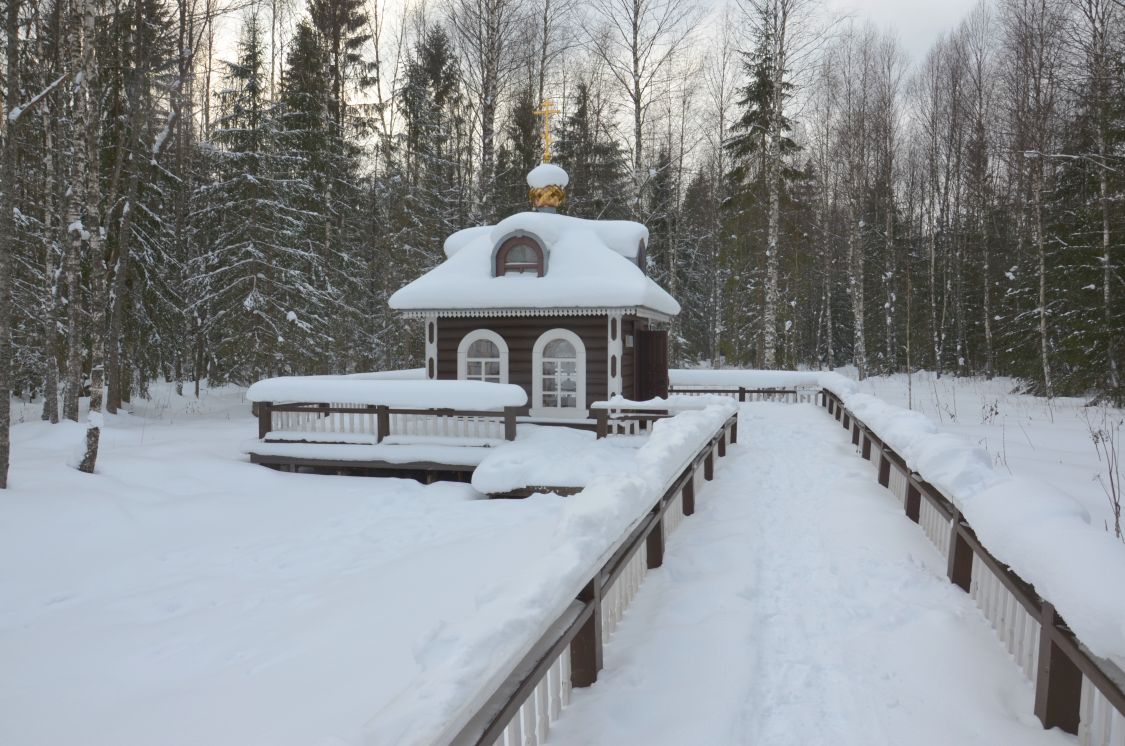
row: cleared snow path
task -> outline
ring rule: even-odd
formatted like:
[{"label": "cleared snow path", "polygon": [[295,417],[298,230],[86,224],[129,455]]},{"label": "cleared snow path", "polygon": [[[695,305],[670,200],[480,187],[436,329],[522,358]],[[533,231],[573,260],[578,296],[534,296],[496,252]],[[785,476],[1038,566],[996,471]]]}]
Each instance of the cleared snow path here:
[{"label": "cleared snow path", "polygon": [[605,651],[605,668],[594,688],[576,691],[572,705],[551,730],[550,744],[834,744],[1073,744],[1076,740],[1056,730],[1044,732],[1032,713],[1033,692],[966,594],[946,581],[942,559],[888,493],[874,482],[872,465],[858,458],[838,424],[812,405],[745,404],[740,417],[740,440],[697,501],[698,511],[670,537],[664,567],[651,573]]}]

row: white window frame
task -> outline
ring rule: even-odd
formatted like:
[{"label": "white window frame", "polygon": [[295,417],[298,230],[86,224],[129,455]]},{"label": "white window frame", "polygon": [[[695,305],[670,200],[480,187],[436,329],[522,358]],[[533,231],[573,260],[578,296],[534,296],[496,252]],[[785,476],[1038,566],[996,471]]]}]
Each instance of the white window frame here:
[{"label": "white window frame", "polygon": [[486,340],[494,343],[499,351],[500,367],[500,383],[507,384],[509,380],[509,351],[505,340],[496,332],[486,329],[479,329],[470,332],[463,337],[458,346],[457,358],[458,364],[458,380],[468,380],[467,369],[469,348],[475,341]]},{"label": "white window frame", "polygon": [[[581,338],[569,329],[556,328],[544,332],[537,340],[533,348],[532,377],[533,394],[530,415],[536,417],[567,418],[588,418],[587,393],[586,350]],[[576,394],[577,407],[543,407],[542,370],[544,349],[549,342],[561,338],[572,344],[576,352],[576,371],[578,375]]]}]

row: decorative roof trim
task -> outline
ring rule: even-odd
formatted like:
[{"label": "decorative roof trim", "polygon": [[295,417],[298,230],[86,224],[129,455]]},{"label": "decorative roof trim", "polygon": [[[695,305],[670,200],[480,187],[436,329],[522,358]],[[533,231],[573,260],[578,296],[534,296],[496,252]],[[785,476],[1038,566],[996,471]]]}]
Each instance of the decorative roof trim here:
[{"label": "decorative roof trim", "polygon": [[469,309],[414,309],[401,311],[405,318],[425,318],[429,317],[448,318],[498,317],[511,316],[521,317],[542,316],[594,316],[619,314],[626,315],[635,315],[659,321],[671,321],[672,316],[644,307],[553,307],[549,308],[491,308]]}]

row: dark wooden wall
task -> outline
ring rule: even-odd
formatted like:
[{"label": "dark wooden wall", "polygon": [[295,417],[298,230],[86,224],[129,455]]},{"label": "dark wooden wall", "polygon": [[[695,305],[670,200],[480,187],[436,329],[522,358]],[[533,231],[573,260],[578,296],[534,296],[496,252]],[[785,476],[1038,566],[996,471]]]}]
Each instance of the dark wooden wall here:
[{"label": "dark wooden wall", "polygon": [[[471,331],[478,329],[488,329],[500,335],[509,347],[509,383],[520,385],[527,390],[530,402],[532,387],[532,353],[535,342],[544,331],[556,328],[566,329],[579,336],[586,348],[586,374],[587,406],[593,402],[605,400],[607,396],[608,359],[607,316],[545,317],[452,318],[438,319],[438,355],[437,378],[442,379],[457,379],[457,349],[462,338]],[[627,395],[632,381],[632,350],[626,349],[623,362]],[[622,327],[630,329],[630,320],[626,320]]]}]

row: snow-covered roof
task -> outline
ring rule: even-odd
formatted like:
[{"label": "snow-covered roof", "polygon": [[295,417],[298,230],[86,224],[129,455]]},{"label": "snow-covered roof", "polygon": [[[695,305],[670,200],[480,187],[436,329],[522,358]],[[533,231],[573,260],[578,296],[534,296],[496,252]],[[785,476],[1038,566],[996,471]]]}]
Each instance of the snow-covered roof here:
[{"label": "snow-covered roof", "polygon": [[[649,239],[646,227],[632,221],[596,221],[543,212],[523,212],[506,218],[494,226],[475,227],[456,232],[446,240],[444,248],[447,259],[442,264],[394,293],[389,300],[392,308],[403,311],[581,309],[608,309],[625,308],[646,309],[672,317],[680,312],[680,304],[636,266],[641,244]],[[493,277],[493,263],[497,246],[508,237],[521,234],[535,236],[545,250],[546,270],[543,278],[531,275]]]}]

